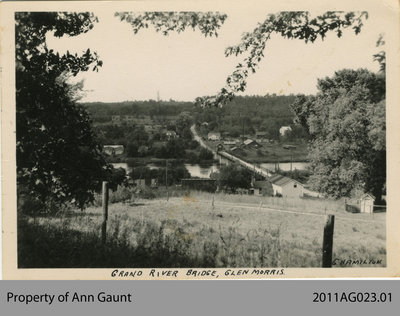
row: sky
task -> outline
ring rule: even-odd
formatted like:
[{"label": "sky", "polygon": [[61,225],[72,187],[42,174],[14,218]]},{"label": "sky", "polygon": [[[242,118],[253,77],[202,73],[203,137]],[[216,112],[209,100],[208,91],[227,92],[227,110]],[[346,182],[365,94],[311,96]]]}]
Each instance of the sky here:
[{"label": "sky", "polygon": [[[129,24],[114,17],[114,12],[94,12],[100,20],[90,32],[74,37],[55,38],[50,33],[47,39],[48,46],[63,54],[67,51],[81,53],[88,48],[97,52],[104,64],[98,72],[82,72],[73,80],[77,81],[84,80],[85,94],[81,102],[112,102],[157,99],[157,91],[163,100],[193,101],[197,96],[214,95],[224,86],[226,78],[243,57],[225,57],[224,51],[227,46],[239,44],[242,33],[253,30],[257,23],[263,21],[270,12],[253,11],[249,13],[225,12],[229,16],[219,31],[218,38],[205,37],[198,31],[187,30],[179,34],[174,33],[164,36],[150,28],[134,34]],[[334,33],[329,34],[326,39],[307,44],[300,40],[288,40],[275,35],[268,41],[264,57],[256,73],[249,77],[246,91],[241,95],[290,94],[316,94],[317,79],[333,75],[335,71],[346,68],[356,69],[366,68],[372,71],[378,71],[379,65],[373,61],[373,55],[380,50],[375,45],[380,33],[385,31],[385,19],[376,12],[369,12],[369,17],[360,34],[356,36],[352,30],[346,30],[341,38],[337,38]]]}]

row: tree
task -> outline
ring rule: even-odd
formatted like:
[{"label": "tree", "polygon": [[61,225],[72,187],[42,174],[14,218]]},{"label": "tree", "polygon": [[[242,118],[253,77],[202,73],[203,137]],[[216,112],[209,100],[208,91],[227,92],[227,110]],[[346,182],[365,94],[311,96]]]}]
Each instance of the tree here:
[{"label": "tree", "polygon": [[359,191],[372,193],[379,203],[386,180],[385,109],[385,75],[376,74],[364,69],[354,70],[345,69],[337,72],[332,78],[319,79],[318,84],[318,95],[309,97],[301,96],[291,106],[299,122],[307,128],[312,140],[310,148],[310,154],[312,174],[310,178],[310,182],[316,190],[333,197],[351,196],[353,192]]},{"label": "tree", "polygon": [[187,139],[191,139],[192,137],[191,130],[190,132],[190,127],[192,123],[192,119],[190,115],[184,112],[179,114],[178,118],[176,119],[175,124],[176,131],[180,137]]},{"label": "tree", "polygon": [[101,151],[95,140],[87,112],[75,102],[80,86],[68,84],[68,76],[76,76],[80,71],[97,70],[102,64],[96,54],[89,49],[80,56],[68,52],[62,56],[46,47],[46,33],[53,32],[56,37],[75,36],[89,31],[97,20],[92,13],[38,12],[17,12],[15,16],[16,30],[16,97],[17,179],[19,192],[43,203],[51,202],[60,203],[71,201],[81,208],[93,199],[93,190],[99,187],[99,182],[107,170]]},{"label": "tree", "polygon": [[232,164],[225,166],[221,167],[218,178],[219,182],[222,187],[229,188],[234,194],[238,188],[242,188],[246,189],[250,188],[251,182],[251,173],[249,170],[245,169],[240,166],[236,164]]}]

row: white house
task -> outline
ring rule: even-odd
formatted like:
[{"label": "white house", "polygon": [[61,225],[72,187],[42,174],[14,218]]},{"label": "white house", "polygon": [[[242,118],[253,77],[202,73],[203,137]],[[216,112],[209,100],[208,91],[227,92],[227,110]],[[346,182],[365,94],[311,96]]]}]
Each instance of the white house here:
[{"label": "white house", "polygon": [[291,131],[292,131],[291,127],[289,126],[282,126],[279,130],[280,135],[283,136],[284,136],[286,132]]},{"label": "white house", "polygon": [[219,141],[221,138],[221,134],[218,132],[209,132],[208,135],[208,140],[217,141]]},{"label": "white house", "polygon": [[272,184],[273,191],[273,195],[275,196],[290,197],[303,197],[304,191],[304,185],[299,182],[293,179],[280,175],[276,174],[269,179]]}]

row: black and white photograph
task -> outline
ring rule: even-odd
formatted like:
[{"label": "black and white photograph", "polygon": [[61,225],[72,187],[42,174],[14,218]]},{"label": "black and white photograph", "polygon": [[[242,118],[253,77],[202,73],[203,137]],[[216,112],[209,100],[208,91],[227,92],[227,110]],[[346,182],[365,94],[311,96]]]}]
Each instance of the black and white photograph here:
[{"label": "black and white photograph", "polygon": [[[225,278],[310,277],[319,273],[326,276],[388,276],[399,272],[388,258],[399,250],[388,246],[400,238],[388,235],[399,230],[396,221],[388,220],[398,209],[390,203],[391,182],[387,148],[398,146],[388,142],[387,114],[397,95],[387,102],[390,65],[388,47],[393,50],[391,23],[397,15],[375,1],[377,9],[343,10],[336,9],[276,10],[259,2],[249,5],[163,7],[114,5],[59,5],[45,9],[16,7],[12,12],[13,68],[13,113],[3,113],[3,151],[14,158],[15,199],[9,199],[14,208],[3,208],[3,240],[13,252],[12,259],[3,252],[4,262],[15,273],[30,279],[29,271],[53,271],[56,278],[58,269],[69,269],[66,278],[74,278],[75,268],[82,279],[94,271],[102,279],[134,276],[163,278],[162,270],[176,278],[215,277]],[[4,149],[7,134],[15,145]],[[4,123],[7,114],[14,123]],[[2,183],[5,192],[10,181]]]}]

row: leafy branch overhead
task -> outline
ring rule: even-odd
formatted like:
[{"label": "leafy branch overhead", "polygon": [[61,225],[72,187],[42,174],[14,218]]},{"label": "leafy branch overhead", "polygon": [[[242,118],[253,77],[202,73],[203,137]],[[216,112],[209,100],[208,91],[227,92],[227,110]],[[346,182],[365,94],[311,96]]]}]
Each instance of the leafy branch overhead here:
[{"label": "leafy branch overhead", "polygon": [[229,47],[225,51],[225,57],[233,55],[238,56],[247,53],[243,61],[237,65],[234,71],[228,77],[225,85],[216,96],[198,98],[196,103],[205,106],[222,106],[232,99],[235,93],[245,91],[249,74],[255,73],[258,66],[264,55],[264,51],[268,41],[274,33],[279,35],[287,39],[297,39],[312,43],[319,38],[324,39],[329,32],[335,32],[338,37],[341,37],[344,29],[351,28],[357,34],[360,32],[364,22],[368,17],[367,12],[350,12],[346,13],[342,12],[328,12],[313,18],[309,12],[300,11],[302,12],[281,12],[277,14],[271,14],[251,32],[243,34],[241,41],[238,45]]},{"label": "leafy branch overhead", "polygon": [[217,30],[222,26],[228,15],[215,12],[145,12],[137,14],[130,12],[116,12],[115,16],[120,18],[121,21],[125,21],[131,25],[135,34],[142,28],[149,28],[149,26],[153,26],[157,32],[167,35],[171,32],[175,32],[179,33],[184,31],[188,28],[192,28],[194,31],[197,27],[205,36],[218,36]]}]

